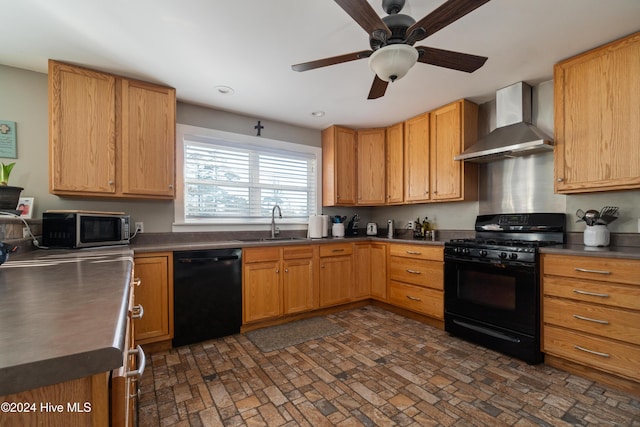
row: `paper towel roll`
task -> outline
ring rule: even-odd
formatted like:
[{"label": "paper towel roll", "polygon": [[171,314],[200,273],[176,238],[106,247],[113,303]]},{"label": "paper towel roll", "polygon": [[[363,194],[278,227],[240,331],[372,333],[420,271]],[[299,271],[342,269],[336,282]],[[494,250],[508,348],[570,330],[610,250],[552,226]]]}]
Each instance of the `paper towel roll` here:
[{"label": "paper towel roll", "polygon": [[[329,233],[330,224],[330,220],[329,215],[321,215],[322,219],[323,219],[322,224],[322,237],[328,237]],[[639,221],[639,228],[640,226],[640,219]],[[640,228],[639,231],[640,233]]]},{"label": "paper towel roll", "polygon": [[322,238],[323,217],[318,215],[314,215],[309,217],[308,232],[308,237],[313,239],[317,239]]}]

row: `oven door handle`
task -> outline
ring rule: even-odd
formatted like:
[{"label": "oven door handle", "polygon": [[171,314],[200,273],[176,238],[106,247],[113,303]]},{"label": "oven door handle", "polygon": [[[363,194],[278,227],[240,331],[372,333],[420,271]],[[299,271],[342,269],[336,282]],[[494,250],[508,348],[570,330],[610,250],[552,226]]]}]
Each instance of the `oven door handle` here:
[{"label": "oven door handle", "polygon": [[471,324],[466,322],[455,319],[453,319],[453,323],[471,330],[500,339],[510,342],[514,343],[518,343],[521,341],[519,338],[515,337],[484,327],[476,325]]}]

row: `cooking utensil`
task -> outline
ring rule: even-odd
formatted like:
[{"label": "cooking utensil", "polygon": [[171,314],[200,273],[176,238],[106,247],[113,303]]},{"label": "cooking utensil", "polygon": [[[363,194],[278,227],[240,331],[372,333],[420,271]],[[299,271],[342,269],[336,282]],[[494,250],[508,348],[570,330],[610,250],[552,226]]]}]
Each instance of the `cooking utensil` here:
[{"label": "cooking utensil", "polygon": [[584,219],[588,226],[592,226],[595,225],[600,215],[598,211],[591,209],[585,212],[585,214]]},{"label": "cooking utensil", "polygon": [[579,220],[575,222],[585,221],[584,220],[585,213],[582,209],[578,209],[576,212],[576,216],[578,216]]},{"label": "cooking utensil", "polygon": [[600,212],[599,217],[597,221],[598,224],[608,224],[614,221],[618,218],[618,207],[610,206],[604,206]]}]

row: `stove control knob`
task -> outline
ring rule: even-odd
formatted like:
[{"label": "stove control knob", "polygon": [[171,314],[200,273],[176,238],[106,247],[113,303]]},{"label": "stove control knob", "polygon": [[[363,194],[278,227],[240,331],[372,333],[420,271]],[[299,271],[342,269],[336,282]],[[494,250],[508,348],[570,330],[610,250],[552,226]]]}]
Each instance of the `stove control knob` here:
[{"label": "stove control knob", "polygon": [[514,252],[512,253],[510,253],[509,258],[513,260],[517,259],[518,258],[518,254]]},{"label": "stove control knob", "polygon": [[455,247],[454,249],[453,247],[453,251],[455,254],[459,254],[461,252],[461,248],[457,247]]},{"label": "stove control knob", "polygon": [[505,252],[501,252],[499,255],[499,257],[503,259],[507,258],[507,253]]},{"label": "stove control knob", "polygon": [[481,255],[479,256],[486,257],[488,254],[487,250],[483,249],[481,250],[480,250],[479,254]]},{"label": "stove control knob", "polygon": [[466,255],[470,255],[470,249],[465,247],[464,249],[463,247],[463,254]]}]

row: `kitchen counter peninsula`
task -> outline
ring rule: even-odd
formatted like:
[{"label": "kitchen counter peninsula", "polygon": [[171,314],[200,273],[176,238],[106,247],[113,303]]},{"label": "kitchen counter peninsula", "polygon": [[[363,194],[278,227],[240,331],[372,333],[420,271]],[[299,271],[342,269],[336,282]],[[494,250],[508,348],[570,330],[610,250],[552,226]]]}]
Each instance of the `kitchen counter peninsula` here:
[{"label": "kitchen counter peninsula", "polygon": [[110,371],[122,366],[129,293],[133,263],[133,253],[129,247],[71,250],[38,250],[12,257],[0,267],[0,395],[6,395]]}]

